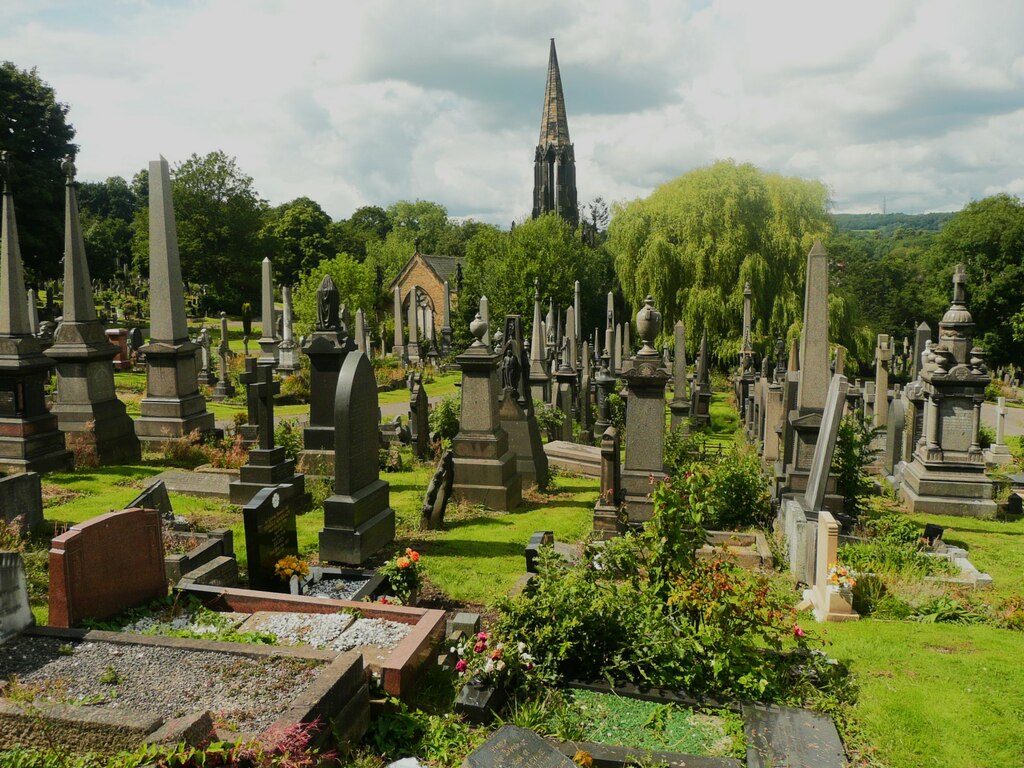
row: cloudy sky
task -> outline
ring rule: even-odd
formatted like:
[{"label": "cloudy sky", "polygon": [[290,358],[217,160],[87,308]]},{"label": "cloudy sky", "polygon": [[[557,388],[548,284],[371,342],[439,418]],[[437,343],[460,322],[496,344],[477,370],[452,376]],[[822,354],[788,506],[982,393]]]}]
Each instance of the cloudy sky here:
[{"label": "cloudy sky", "polygon": [[442,202],[452,214],[506,225],[531,210],[533,152],[537,141],[549,43],[555,37],[577,161],[579,199],[629,200],[686,171],[724,157],[828,183],[838,212],[904,211],[956,210],[968,201],[1001,191],[1024,195],[1024,4],[1018,0],[751,2],[554,2],[543,0],[442,2],[214,0],[171,2],[7,0],[0,4],[0,58],[38,71],[66,104],[77,135],[81,179],[130,176],[161,153],[173,163],[218,149],[232,155],[273,205],[305,194],[338,219],[362,205],[420,198]]}]

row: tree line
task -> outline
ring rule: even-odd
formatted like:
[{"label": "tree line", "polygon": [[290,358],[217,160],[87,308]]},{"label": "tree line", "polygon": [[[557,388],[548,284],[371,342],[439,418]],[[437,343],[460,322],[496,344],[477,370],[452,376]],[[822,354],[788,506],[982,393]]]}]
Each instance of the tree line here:
[{"label": "tree line", "polygon": [[[270,256],[278,283],[296,285],[296,312],[300,333],[312,324],[315,288],[324,274],[331,274],[350,308],[362,307],[379,334],[391,333],[389,286],[414,252],[461,257],[463,279],[455,326],[462,333],[483,294],[490,299],[492,318],[516,312],[530,329],[535,283],[543,300],[564,308],[572,304],[574,281],[581,281],[583,334],[604,326],[606,293],[614,292],[617,320],[634,313],[650,293],[666,319],[662,340],[671,344],[671,325],[680,318],[686,323],[691,357],[706,330],[715,358],[722,367],[734,365],[741,343],[743,285],[749,280],[753,291],[753,342],[760,353],[769,354],[780,336],[789,341],[800,335],[806,255],[814,239],[823,239],[830,256],[830,338],[847,348],[850,365],[869,369],[878,332],[910,337],[921,319],[934,326],[949,304],[953,265],[965,262],[977,337],[993,363],[1020,362],[1024,348],[1024,311],[1019,286],[1024,275],[1024,203],[1005,193],[973,202],[956,214],[831,215],[828,191],[822,182],[766,173],[748,164],[724,161],[690,171],[658,187],[644,198],[607,207],[599,197],[583,212],[577,229],[553,215],[517,222],[507,231],[486,223],[452,218],[441,203],[419,200],[361,207],[345,219],[334,220],[308,196],[271,207],[234,159],[222,150],[190,157],[172,167],[172,185],[184,279],[201,288],[200,308],[233,312],[259,297],[259,261]],[[22,249],[30,282],[61,276],[63,193],[58,159],[77,150],[67,109],[34,70],[24,71],[7,61],[0,65],[0,148],[11,151]],[[148,176],[143,168],[130,181],[119,177],[79,184],[81,216],[92,275],[101,280],[148,275]]]}]

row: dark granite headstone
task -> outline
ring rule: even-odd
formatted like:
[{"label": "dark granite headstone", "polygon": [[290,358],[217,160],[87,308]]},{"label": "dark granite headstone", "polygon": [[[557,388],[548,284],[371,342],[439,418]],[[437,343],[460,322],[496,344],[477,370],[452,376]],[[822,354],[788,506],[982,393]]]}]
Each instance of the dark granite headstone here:
[{"label": "dark granite headstone", "polygon": [[243,508],[243,515],[249,585],[251,589],[277,591],[285,585],[275,574],[274,568],[276,563],[286,555],[298,555],[296,516],[284,499],[290,494],[283,492],[280,486],[262,488]]},{"label": "dark granite headstone", "polygon": [[527,573],[537,573],[536,562],[541,546],[552,546],[554,543],[554,536],[552,531],[541,531],[533,533],[525,549],[526,569]]},{"label": "dark granite headstone", "polygon": [[463,760],[463,768],[573,768],[574,763],[535,732],[512,725],[505,725],[493,734],[477,749]]},{"label": "dark granite headstone", "polygon": [[29,604],[26,577],[21,556],[18,552],[0,552],[0,644],[33,624],[34,620]]},{"label": "dark granite headstone", "polygon": [[164,520],[173,520],[174,516],[166,486],[163,480],[157,480],[128,504],[126,508],[156,509]]},{"label": "dark granite headstone", "polygon": [[379,410],[376,380],[369,359],[363,353],[353,353],[346,356],[339,372],[335,398],[335,481],[334,494],[324,502],[324,527],[319,536],[321,561],[359,564],[395,538],[395,512],[390,506],[389,484],[379,478]]},{"label": "dark granite headstone", "polygon": [[26,472],[0,477],[0,520],[9,523],[17,518],[25,534],[43,523],[43,510],[40,475],[34,472]]}]

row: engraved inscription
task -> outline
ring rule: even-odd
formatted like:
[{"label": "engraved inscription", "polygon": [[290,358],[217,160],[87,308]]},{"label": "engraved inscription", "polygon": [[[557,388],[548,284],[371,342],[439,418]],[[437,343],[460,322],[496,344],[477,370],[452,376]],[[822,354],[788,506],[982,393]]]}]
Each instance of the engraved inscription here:
[{"label": "engraved inscription", "polygon": [[970,400],[962,400],[950,398],[944,398],[940,404],[940,438],[943,451],[968,451],[973,440],[973,427],[974,421],[973,406]]}]

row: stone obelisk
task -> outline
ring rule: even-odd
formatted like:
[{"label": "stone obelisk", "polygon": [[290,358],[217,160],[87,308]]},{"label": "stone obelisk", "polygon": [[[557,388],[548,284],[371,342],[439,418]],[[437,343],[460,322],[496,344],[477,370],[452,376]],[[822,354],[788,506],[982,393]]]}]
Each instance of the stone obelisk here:
[{"label": "stone obelisk", "polygon": [[140,440],[158,442],[187,436],[193,432],[205,433],[214,430],[214,416],[206,408],[206,400],[198,390],[196,355],[197,345],[189,340],[180,262],[168,164],[165,158],[149,163],[150,297],[151,330],[149,343],[138,350],[146,356],[147,374],[147,392],[140,404],[141,417],[135,421],[135,431]]},{"label": "stone obelisk", "polygon": [[90,444],[100,464],[124,464],[141,460],[141,446],[135,434],[133,422],[115,393],[113,361],[119,350],[107,340],[104,329],[97,317],[82,231],[79,222],[74,163],[70,157],[61,165],[66,175],[66,196],[63,321],[58,328],[48,354],[56,363],[57,391],[51,411],[57,416],[60,430]]},{"label": "stone obelisk", "polygon": [[64,435],[58,428],[57,419],[46,407],[44,388],[54,361],[41,354],[39,342],[31,331],[12,193],[9,184],[10,171],[8,153],[0,151],[0,174],[3,178],[2,211],[0,215],[0,471],[11,472],[69,470],[73,467],[73,456],[65,447]]}]

